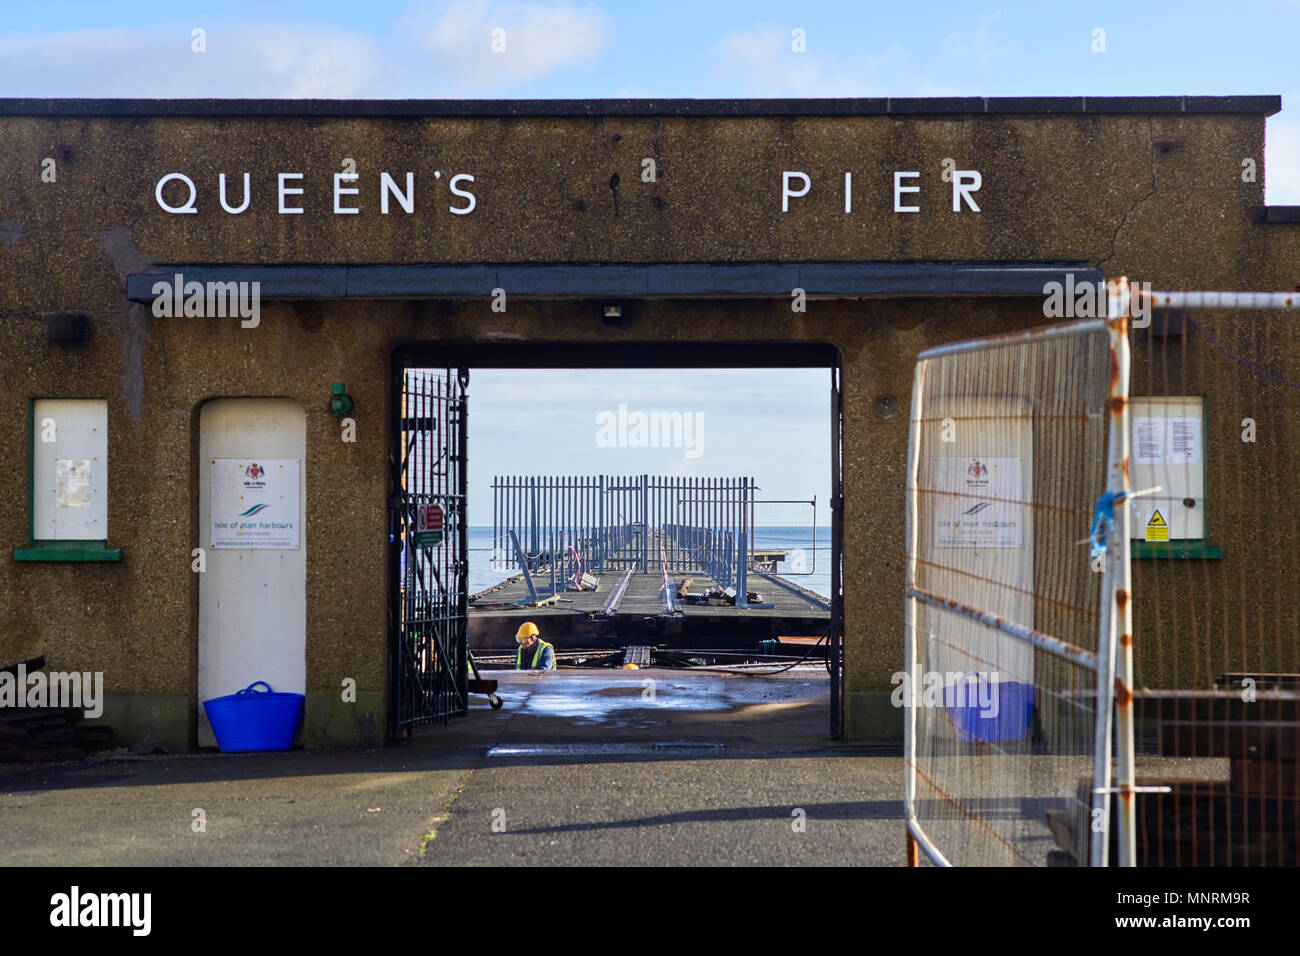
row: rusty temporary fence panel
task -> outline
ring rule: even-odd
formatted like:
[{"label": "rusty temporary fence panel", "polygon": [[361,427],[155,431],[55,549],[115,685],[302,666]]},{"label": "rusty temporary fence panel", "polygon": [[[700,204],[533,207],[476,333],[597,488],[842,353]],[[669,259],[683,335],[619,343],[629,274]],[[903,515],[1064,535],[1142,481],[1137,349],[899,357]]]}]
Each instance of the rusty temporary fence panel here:
[{"label": "rusty temporary fence panel", "polygon": [[[1276,569],[1274,587],[1249,586],[1243,561],[1239,588],[1206,564],[1221,557],[1209,534],[1206,370],[1212,362],[1237,361],[1282,392],[1259,399],[1264,409],[1289,400],[1299,386],[1231,347],[1273,343],[1272,355],[1295,353],[1300,331],[1230,315],[1238,311],[1291,311],[1300,306],[1295,292],[1154,292],[1120,278],[1107,283],[1108,319],[1067,324],[929,350],[917,361],[909,451],[906,700],[906,787],[909,863],[922,851],[934,863],[1078,863],[1132,865],[1300,865],[1300,640],[1279,625],[1299,587],[1293,562]],[[1274,443],[1274,462],[1262,451],[1252,466],[1226,470],[1233,485],[1213,500],[1227,504],[1242,540],[1277,538],[1297,537],[1300,521],[1290,509],[1283,520],[1267,504],[1289,499],[1294,476],[1287,450]],[[1104,473],[1105,492],[1091,511],[1091,575],[1084,572],[1074,536]],[[971,686],[980,705],[1015,703],[1013,724],[970,713]],[[1025,691],[994,696],[1008,664],[1033,680]],[[1216,338],[1187,309],[1239,323]],[[957,668],[940,674],[931,700],[920,699],[921,686],[940,660]],[[1137,392],[1130,398],[1130,333],[1141,350]],[[1239,639],[1220,638],[1208,618],[1218,608]],[[1136,776],[1138,722],[1155,734],[1143,741],[1144,778]],[[1229,779],[1198,758],[1228,759]],[[1243,418],[1242,444],[1254,444],[1254,418]],[[1190,329],[1207,341],[1204,349],[1189,350]],[[985,458],[967,457],[972,432]],[[1134,588],[1131,556],[1144,563]],[[952,448],[936,452],[935,434]]]},{"label": "rusty temporary fence panel", "polygon": [[[919,355],[914,381],[908,464],[905,671],[895,676],[894,703],[905,708],[905,801],[910,861],[921,851],[932,863],[990,865],[1096,864],[1108,845],[1114,633],[1113,595],[1126,579],[1127,552],[1109,529],[1126,511],[1121,466],[1128,349],[1122,320],[1095,319],[939,347]],[[1100,531],[1106,550],[1094,556],[1087,540],[1102,494],[1110,491]]]},{"label": "rusty temporary fence panel", "polygon": [[[1133,555],[1131,664],[1119,653],[1120,678],[1134,690],[1134,723],[1145,731],[1137,744],[1140,767],[1129,810],[1134,818],[1134,859],[1139,866],[1300,866],[1300,637],[1294,596],[1300,592],[1300,565],[1289,552],[1300,534],[1300,514],[1294,506],[1297,468],[1293,425],[1299,418],[1300,292],[1144,291],[1133,285],[1131,294],[1154,311],[1133,334],[1131,465],[1134,487],[1158,486],[1160,491],[1135,500],[1127,543]],[[1241,377],[1243,385],[1217,390],[1210,384]]]},{"label": "rusty temporary fence panel", "polygon": [[466,507],[467,369],[398,369],[392,433],[396,442],[392,462],[389,541],[396,558],[390,602],[390,665],[393,702],[390,720],[395,730],[461,715],[467,712],[468,522]]}]

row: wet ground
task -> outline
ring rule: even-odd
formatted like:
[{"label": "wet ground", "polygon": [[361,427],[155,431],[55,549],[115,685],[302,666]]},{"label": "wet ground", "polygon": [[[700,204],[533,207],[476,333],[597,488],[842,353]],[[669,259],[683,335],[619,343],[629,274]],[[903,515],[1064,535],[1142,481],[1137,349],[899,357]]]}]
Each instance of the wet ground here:
[{"label": "wet ground", "polygon": [[106,756],[87,763],[0,768],[0,864],[557,865],[833,864],[898,866],[904,861],[901,753],[839,744],[828,739],[828,685],[824,670],[814,665],[770,676],[660,670],[499,674],[504,708],[492,712],[483,698],[473,698],[469,716],[445,726],[423,728],[401,744],[378,751],[158,757]]}]

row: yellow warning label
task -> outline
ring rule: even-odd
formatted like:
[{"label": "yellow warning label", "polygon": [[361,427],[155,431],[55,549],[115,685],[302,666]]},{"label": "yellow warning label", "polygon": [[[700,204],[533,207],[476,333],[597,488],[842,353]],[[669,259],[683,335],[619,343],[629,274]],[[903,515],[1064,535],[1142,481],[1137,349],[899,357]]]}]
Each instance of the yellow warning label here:
[{"label": "yellow warning label", "polygon": [[1169,528],[1160,510],[1155,509],[1145,527],[1145,541],[1169,541]]}]

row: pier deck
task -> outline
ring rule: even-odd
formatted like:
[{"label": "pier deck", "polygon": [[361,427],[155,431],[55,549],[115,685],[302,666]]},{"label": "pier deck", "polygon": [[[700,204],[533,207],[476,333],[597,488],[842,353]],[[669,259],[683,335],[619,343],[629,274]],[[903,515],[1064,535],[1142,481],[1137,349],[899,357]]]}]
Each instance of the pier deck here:
[{"label": "pier deck", "polygon": [[[749,591],[759,593],[769,608],[740,608],[733,606],[692,604],[677,597],[677,588],[689,577],[691,593],[699,593],[715,584],[706,574],[670,574],[673,612],[668,611],[662,594],[663,573],[633,571],[613,613],[606,614],[608,602],[626,574],[626,570],[604,572],[595,591],[560,591],[556,600],[544,606],[517,606],[531,598],[521,573],[470,598],[470,646],[475,649],[513,648],[515,629],[525,620],[536,621],[545,639],[559,647],[622,646],[634,637],[638,643],[656,636],[680,646],[721,646],[717,643],[747,647],[779,636],[819,636],[829,624],[829,601],[777,575],[750,572]],[[534,574],[534,584],[543,600],[551,594],[549,571]]]}]

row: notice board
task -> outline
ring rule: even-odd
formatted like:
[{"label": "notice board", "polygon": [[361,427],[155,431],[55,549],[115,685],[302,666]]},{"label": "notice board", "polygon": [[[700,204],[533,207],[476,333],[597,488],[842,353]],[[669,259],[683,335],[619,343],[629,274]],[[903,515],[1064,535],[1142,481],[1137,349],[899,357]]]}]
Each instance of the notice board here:
[{"label": "notice board", "polygon": [[1132,499],[1130,538],[1151,542],[1204,539],[1206,523],[1205,496],[1204,399],[1199,396],[1140,396],[1130,398],[1130,486],[1136,491],[1159,487],[1160,491]]},{"label": "notice board", "polygon": [[298,459],[210,459],[209,546],[216,549],[229,548],[296,550],[300,545],[300,463]]}]

